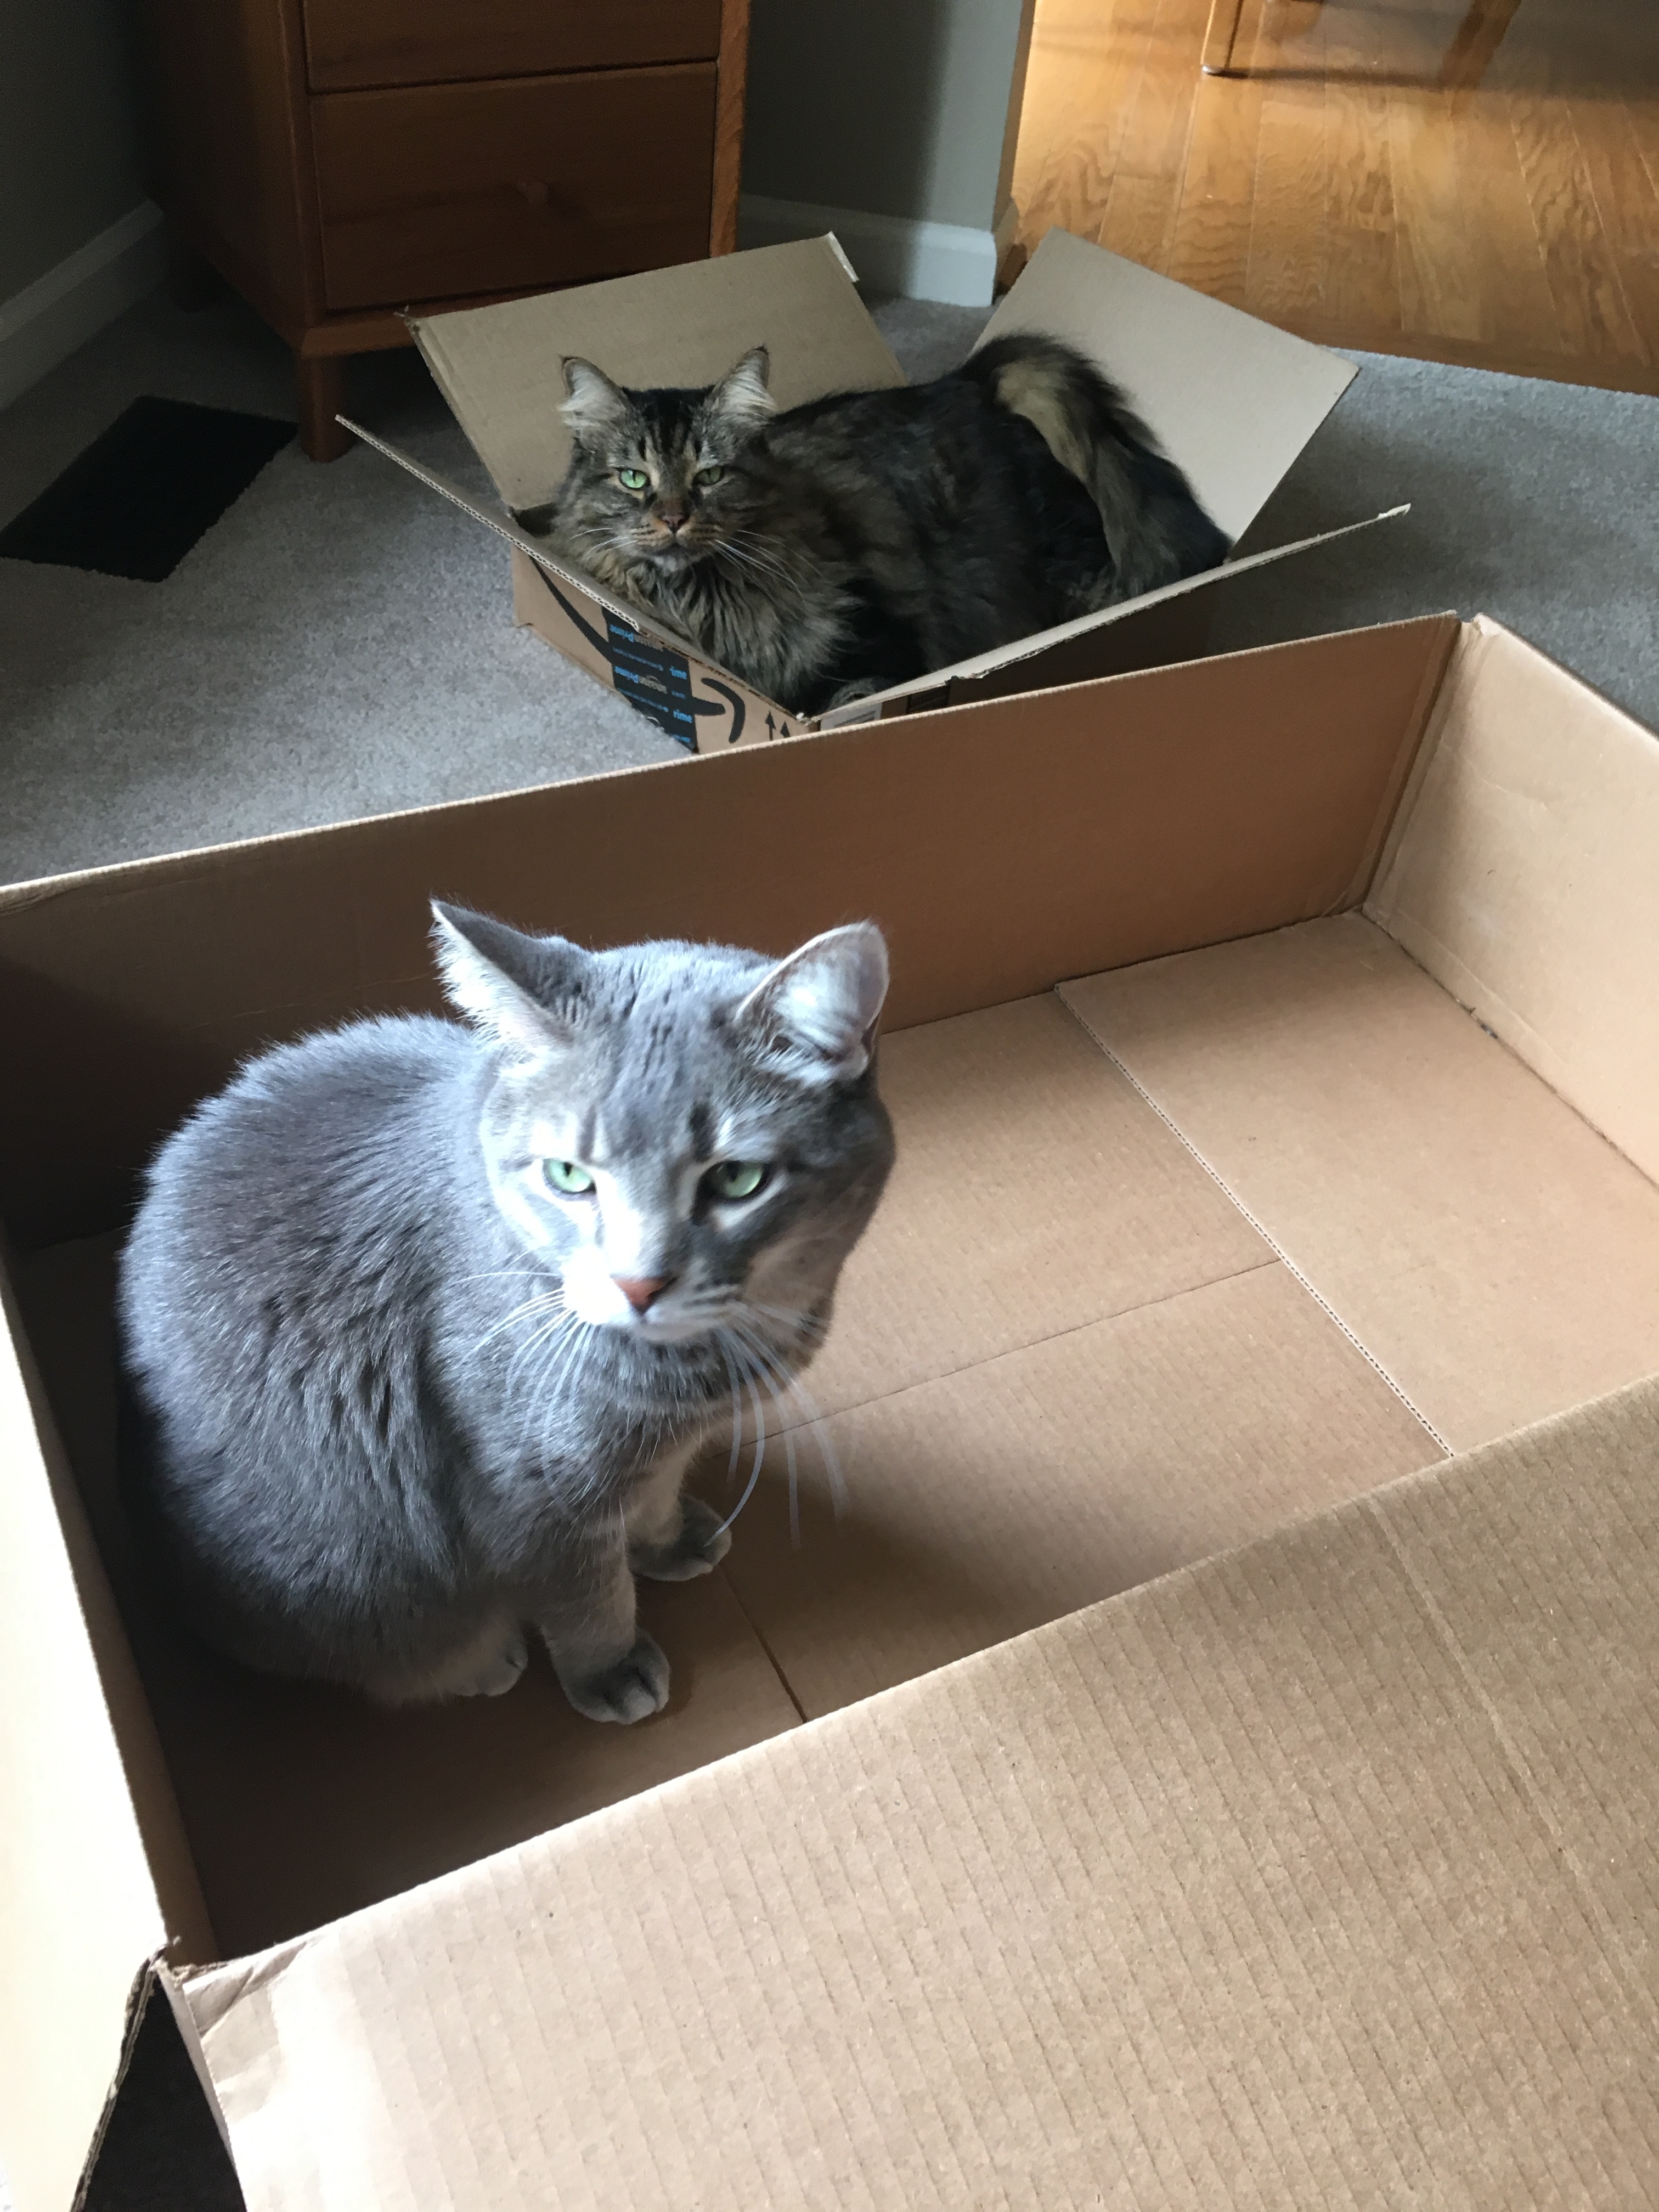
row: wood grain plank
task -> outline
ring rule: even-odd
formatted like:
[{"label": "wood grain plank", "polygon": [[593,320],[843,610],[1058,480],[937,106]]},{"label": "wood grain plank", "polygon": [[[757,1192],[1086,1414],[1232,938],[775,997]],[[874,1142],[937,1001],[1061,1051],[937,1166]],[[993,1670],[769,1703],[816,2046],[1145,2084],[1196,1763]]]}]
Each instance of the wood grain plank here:
[{"label": "wood grain plank", "polygon": [[1659,190],[1644,157],[1640,139],[1628,108],[1620,100],[1573,100],[1566,102],[1566,112],[1589,177],[1600,222],[1612,256],[1623,296],[1646,362],[1659,368]]},{"label": "wood grain plank", "polygon": [[1158,0],[1137,95],[1125,115],[1117,163],[1104,218],[1097,234],[1099,244],[1161,272],[1167,270],[1173,243],[1200,78],[1190,64],[1194,23],[1204,0]]},{"label": "wood grain plank", "polygon": [[1242,307],[1247,301],[1252,210],[1261,140],[1263,89],[1260,82],[1248,78],[1202,77],[1196,92],[1188,159],[1167,274],[1208,295]]},{"label": "wood grain plank", "polygon": [[[1262,77],[1261,120],[1253,198],[1245,301],[1251,311],[1270,319],[1323,312],[1328,251],[1329,186],[1326,126],[1325,9],[1279,8],[1268,11],[1262,22],[1250,64]],[[1305,25],[1295,19],[1309,15],[1313,20]]]},{"label": "wood grain plank", "polygon": [[1127,118],[1133,113],[1158,0],[1117,0],[1107,37],[1091,11],[1052,3],[1038,6],[1028,65],[1027,88],[1012,191],[1021,211],[1020,239],[1032,250],[1053,224],[1085,237],[1097,237],[1107,208]]},{"label": "wood grain plank", "polygon": [[1518,89],[1510,94],[1510,118],[1524,184],[1540,240],[1544,267],[1566,350],[1581,357],[1626,359],[1646,365],[1647,354],[1626,301],[1616,258],[1601,224],[1588,169],[1565,100]]},{"label": "wood grain plank", "polygon": [[1397,226],[1401,329],[1408,332],[1470,341],[1485,337],[1480,258],[1468,231],[1465,192],[1451,94],[1422,88],[1402,93],[1391,87],[1388,101],[1389,151]]}]

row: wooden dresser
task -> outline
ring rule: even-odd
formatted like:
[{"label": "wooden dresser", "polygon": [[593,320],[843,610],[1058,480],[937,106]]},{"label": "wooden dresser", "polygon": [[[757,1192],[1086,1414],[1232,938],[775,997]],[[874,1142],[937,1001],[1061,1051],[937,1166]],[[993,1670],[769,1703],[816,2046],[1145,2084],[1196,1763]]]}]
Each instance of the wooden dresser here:
[{"label": "wooden dresser", "polygon": [[199,255],[250,301],[295,351],[301,444],[315,459],[337,458],[349,441],[336,423],[345,356],[408,343],[399,310],[495,298],[731,252],[735,240],[749,0],[143,0],[152,187],[185,259]]}]

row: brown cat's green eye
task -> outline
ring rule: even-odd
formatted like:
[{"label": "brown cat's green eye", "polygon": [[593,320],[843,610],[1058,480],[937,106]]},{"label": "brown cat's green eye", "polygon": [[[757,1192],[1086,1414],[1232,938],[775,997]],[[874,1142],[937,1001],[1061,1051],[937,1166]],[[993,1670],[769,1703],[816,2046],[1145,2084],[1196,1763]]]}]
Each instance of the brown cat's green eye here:
[{"label": "brown cat's green eye", "polygon": [[649,481],[647,474],[641,470],[631,468],[623,468],[617,471],[619,483],[632,492],[645,489]]},{"label": "brown cat's green eye", "polygon": [[593,1194],[594,1183],[592,1175],[578,1163],[549,1158],[543,1162],[544,1177],[550,1188],[562,1195],[584,1196]]},{"label": "brown cat's green eye", "polygon": [[725,473],[723,466],[717,465],[711,465],[698,471],[696,478],[697,483],[706,487],[714,485],[721,481]]},{"label": "brown cat's green eye", "polygon": [[733,1161],[719,1163],[708,1170],[704,1179],[706,1186],[715,1198],[730,1202],[741,1201],[757,1195],[769,1179],[770,1169],[763,1163]]}]

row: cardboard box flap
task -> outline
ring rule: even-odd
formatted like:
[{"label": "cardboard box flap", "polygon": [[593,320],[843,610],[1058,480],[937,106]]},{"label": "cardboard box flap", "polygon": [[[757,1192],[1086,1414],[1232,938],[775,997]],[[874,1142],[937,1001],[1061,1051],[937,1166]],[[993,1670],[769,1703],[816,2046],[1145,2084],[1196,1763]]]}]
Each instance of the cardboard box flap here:
[{"label": "cardboard box flap", "polygon": [[1659,1180],[1659,738],[1499,625],[1482,617],[1462,633],[1411,788],[1366,909],[1421,965],[1653,1179]]},{"label": "cardboard box flap", "polygon": [[1092,633],[1234,579],[1245,573],[1409,514],[1411,506],[1405,503],[1356,522],[1233,561],[1043,631],[1032,633],[1009,644],[823,713],[820,722],[825,730],[878,717],[884,708],[909,696],[927,696],[957,681],[969,681],[1013,666]]},{"label": "cardboard box flap", "polygon": [[1201,504],[1234,541],[1241,537],[1358,373],[1355,363],[1058,228],[1052,228],[993,317],[979,343],[1014,331],[1036,331],[1066,338],[1091,356],[1122,390],[1168,454],[1183,467]]},{"label": "cardboard box flap", "polygon": [[486,307],[409,318],[410,330],[447,401],[508,506],[517,511],[547,501],[562,478],[568,458],[568,435],[558,410],[566,395],[560,365],[565,356],[587,357],[617,381],[638,386],[704,386],[722,376],[750,346],[765,342],[771,354],[770,389],[784,409],[839,390],[899,386],[906,379],[856,293],[850,268],[835,240],[827,237],[765,248]]},{"label": "cardboard box flap", "polygon": [[8,1577],[0,1620],[0,1955],[6,1961],[7,1999],[0,2007],[0,2156],[18,2212],[56,2212],[73,2198],[81,2155],[94,2130],[120,2056],[124,2003],[137,1962],[179,1936],[196,1958],[215,1954],[168,1782],[109,1591],[33,1373],[26,1373],[15,1350],[21,1328],[9,1284],[0,1276],[5,1340],[0,1342],[0,1553]]},{"label": "cardboard box flap", "polygon": [[562,2212],[635,2208],[1133,2204],[1141,2212],[1215,2203],[1334,2212],[1422,2201],[1500,2212],[1568,2203],[1615,2211],[1659,2189],[1659,2021],[1650,1964],[1659,1936],[1659,1385],[1644,1385],[1056,1624],[269,1954],[188,1978],[185,1987],[252,2212],[301,2203],[544,2205],[555,2183]]}]

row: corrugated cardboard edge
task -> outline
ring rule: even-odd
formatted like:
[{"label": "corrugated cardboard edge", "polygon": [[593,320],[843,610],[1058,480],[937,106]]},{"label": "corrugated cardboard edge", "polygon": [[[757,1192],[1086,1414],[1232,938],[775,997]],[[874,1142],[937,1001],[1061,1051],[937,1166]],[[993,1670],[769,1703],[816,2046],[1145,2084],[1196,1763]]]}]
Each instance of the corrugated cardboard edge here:
[{"label": "corrugated cardboard edge", "polygon": [[228,2154],[231,2149],[229,2132],[210,2071],[195,2021],[186,2001],[179,1976],[159,1952],[145,1961],[134,1977],[125,2014],[119,2060],[91,2142],[70,2212],[84,2212],[92,2191],[100,2180],[97,2171],[131,2070],[139,2036],[151,2005],[158,2000],[166,2002],[197,2077],[206,2107]]}]

